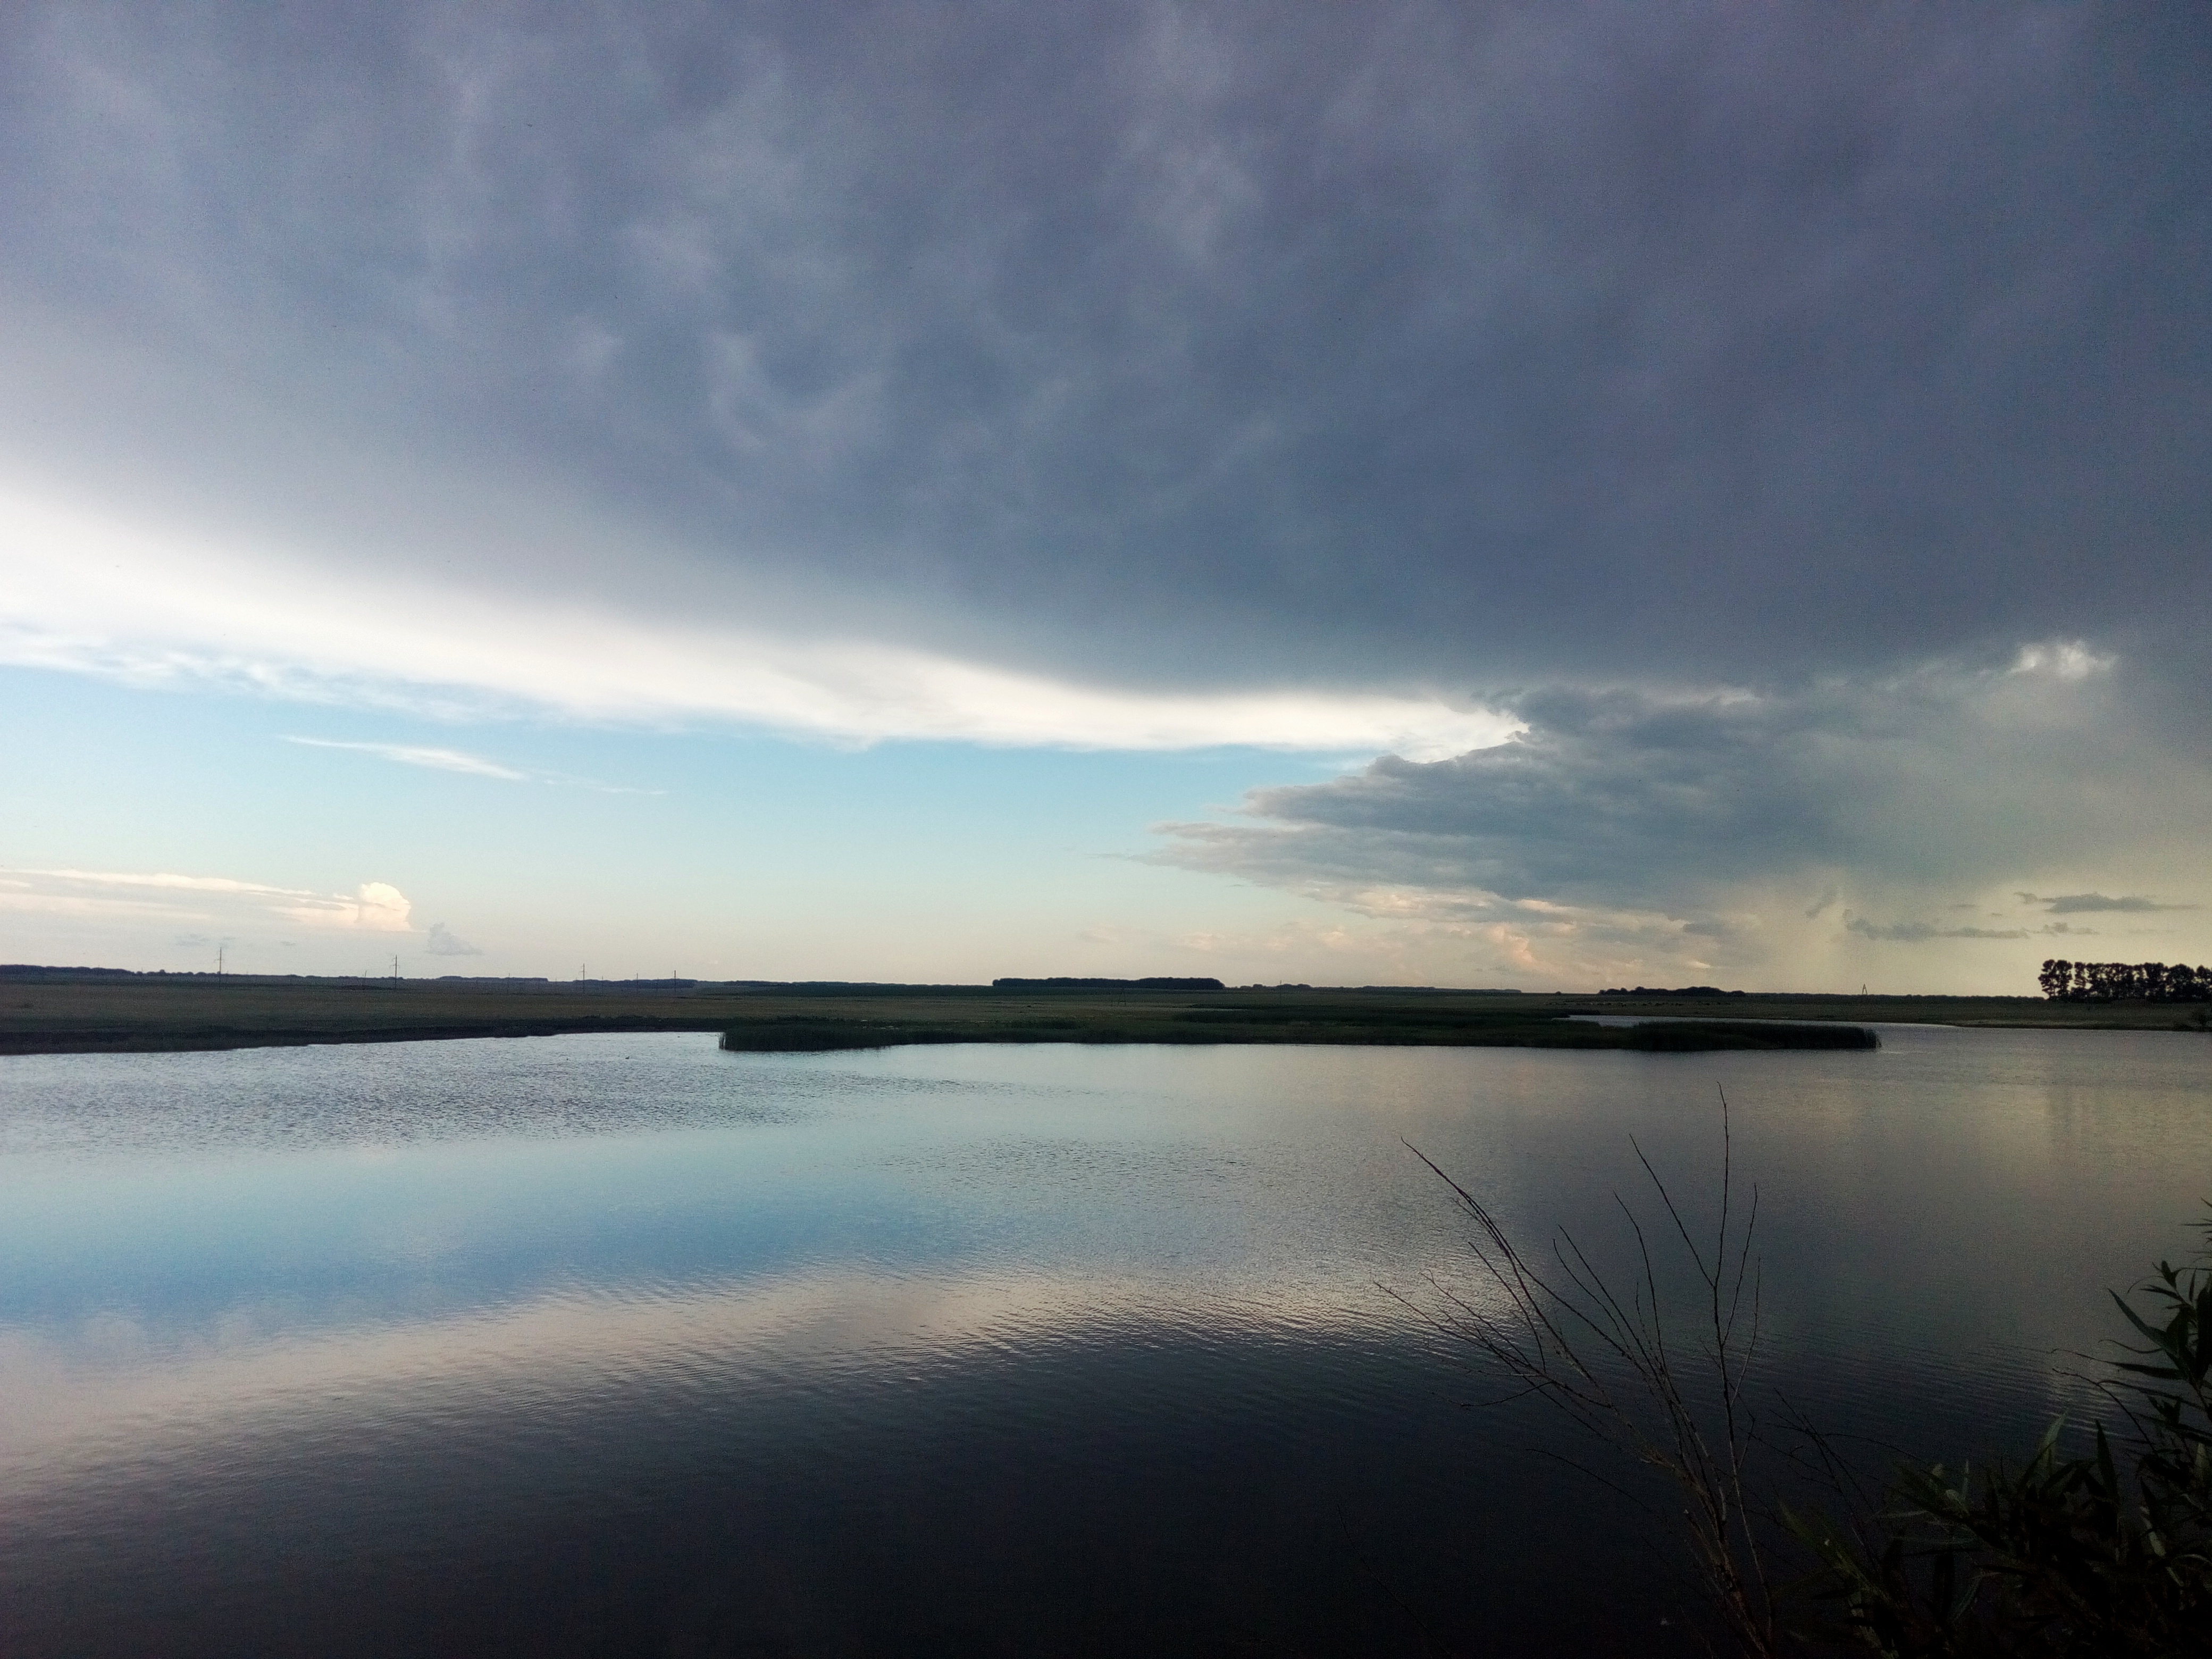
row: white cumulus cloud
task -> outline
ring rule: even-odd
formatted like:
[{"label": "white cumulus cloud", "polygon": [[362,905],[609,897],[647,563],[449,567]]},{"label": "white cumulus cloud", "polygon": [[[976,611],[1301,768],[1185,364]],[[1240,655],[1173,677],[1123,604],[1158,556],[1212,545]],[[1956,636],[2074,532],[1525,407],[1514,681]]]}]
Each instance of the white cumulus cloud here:
[{"label": "white cumulus cloud", "polygon": [[299,903],[276,907],[276,913],[313,927],[354,929],[362,931],[393,933],[411,932],[410,901],[397,888],[382,882],[361,883],[353,896],[303,896]]}]

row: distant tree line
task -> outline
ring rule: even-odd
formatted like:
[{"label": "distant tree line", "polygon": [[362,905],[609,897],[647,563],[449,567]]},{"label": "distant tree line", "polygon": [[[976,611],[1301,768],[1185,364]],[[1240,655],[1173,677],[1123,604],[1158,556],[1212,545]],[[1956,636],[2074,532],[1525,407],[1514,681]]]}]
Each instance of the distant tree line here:
[{"label": "distant tree line", "polygon": [[2124,1000],[2176,1002],[2212,1001],[2212,968],[2180,964],[2071,962],[2055,958],[2044,961],[2039,981],[2047,998],[2082,1001],[2112,1001]]},{"label": "distant tree line", "polygon": [[1218,991],[1225,988],[1222,981],[1213,977],[1152,976],[1133,979],[1055,976],[1041,978],[1000,977],[992,981],[994,989],[1049,990],[1122,989],[1194,991]]}]

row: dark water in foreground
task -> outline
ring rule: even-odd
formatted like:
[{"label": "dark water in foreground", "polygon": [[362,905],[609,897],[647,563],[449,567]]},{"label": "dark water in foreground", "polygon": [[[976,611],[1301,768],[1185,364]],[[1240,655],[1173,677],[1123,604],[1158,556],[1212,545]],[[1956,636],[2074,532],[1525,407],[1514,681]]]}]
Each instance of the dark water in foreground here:
[{"label": "dark water in foreground", "polygon": [[1938,1455],[2019,1443],[2083,1394],[2064,1355],[2113,1334],[2105,1290],[2183,1250],[2212,1182],[2212,1041],[2185,1035],[1903,1030],[1879,1053],[1660,1055],[1470,1049],[939,1048],[819,1056],[731,1055],[694,1035],[0,1060],[0,1650],[10,1654],[1664,1653],[1690,1650],[1647,1521],[1542,1455],[1549,1427],[1525,1412],[1462,1409],[1486,1386],[1385,1291],[1468,1285],[1458,1220],[1401,1135],[1449,1168],[1532,1242],[1560,1220],[1607,1237],[1608,1194],[1636,1179],[1630,1135],[1688,1193],[1709,1194],[1717,1156],[1717,1081],[1734,1102],[1738,1175],[1760,1187],[1771,1375],[1824,1422]]}]

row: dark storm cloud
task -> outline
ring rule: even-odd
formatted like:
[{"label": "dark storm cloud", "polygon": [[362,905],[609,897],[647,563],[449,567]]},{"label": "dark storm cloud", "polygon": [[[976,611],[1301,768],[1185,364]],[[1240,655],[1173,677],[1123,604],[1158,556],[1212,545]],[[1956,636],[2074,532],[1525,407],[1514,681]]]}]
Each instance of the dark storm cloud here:
[{"label": "dark storm cloud", "polygon": [[[72,3],[11,9],[0,127],[0,275],[21,368],[3,435],[39,468],[198,494],[347,557],[409,558],[455,574],[847,629],[1112,683],[1419,683],[1474,693],[1548,679],[1775,684],[2065,635],[2191,676],[2212,493],[2212,309],[2203,303],[2212,210],[2212,28],[2201,9],[1645,6],[150,7]],[[1756,849],[1844,833],[1783,794],[1725,823]],[[483,479],[552,504],[539,520],[470,497]],[[1736,765],[1726,720],[1673,762]]]},{"label": "dark storm cloud", "polygon": [[2021,892],[2018,896],[2024,902],[2040,905],[2047,914],[2060,915],[2094,913],[2144,913],[2198,908],[2197,905],[2161,903],[2146,896],[2130,896],[2111,897],[2095,892],[2051,896]]},{"label": "dark storm cloud", "polygon": [[[1429,764],[1387,757],[1343,779],[1253,791],[1241,821],[1172,825],[1162,861],[1311,890],[1376,885],[1680,915],[1729,902],[1734,890],[1806,883],[1808,921],[1838,902],[1837,872],[1863,888],[1926,892],[1982,887],[2016,869],[2189,849],[2212,806],[2202,775],[2182,770],[2158,778],[2155,751],[2127,728],[2128,685],[2096,672],[2073,678],[2045,666],[1990,672],[1938,666],[1878,684],[1832,680],[1788,695],[1663,698],[1644,693],[1545,690],[1511,702],[1529,728],[1516,741]],[[1868,939],[2021,938],[2025,931],[1859,921],[1848,924]]]},{"label": "dark storm cloud", "polygon": [[1939,939],[2018,940],[2029,937],[2028,929],[1993,930],[1970,927],[1942,928],[1922,921],[1875,924],[1863,918],[1854,918],[1845,924],[1847,930],[1871,941],[1917,943]]}]

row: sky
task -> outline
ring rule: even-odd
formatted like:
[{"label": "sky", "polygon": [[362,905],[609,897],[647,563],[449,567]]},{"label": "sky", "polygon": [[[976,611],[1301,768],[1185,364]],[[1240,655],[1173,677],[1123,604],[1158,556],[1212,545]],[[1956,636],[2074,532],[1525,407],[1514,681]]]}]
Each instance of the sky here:
[{"label": "sky", "polygon": [[2042,959],[2211,960],[2212,12],[2152,5],[1508,4],[143,4],[18,0],[0,33],[0,961],[240,971],[980,981],[1000,975],[1214,975],[1230,982],[2032,993]]}]

